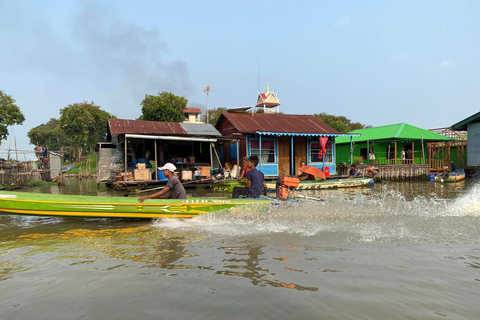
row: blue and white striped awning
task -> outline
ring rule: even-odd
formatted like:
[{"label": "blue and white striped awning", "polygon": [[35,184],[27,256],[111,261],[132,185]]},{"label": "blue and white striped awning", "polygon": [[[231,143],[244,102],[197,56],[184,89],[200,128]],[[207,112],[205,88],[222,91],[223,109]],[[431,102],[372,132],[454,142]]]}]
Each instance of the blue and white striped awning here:
[{"label": "blue and white striped awning", "polygon": [[258,131],[255,133],[259,135],[272,136],[289,136],[310,137],[358,137],[361,135],[359,134],[341,134],[321,133],[303,133],[283,132],[262,132]]}]

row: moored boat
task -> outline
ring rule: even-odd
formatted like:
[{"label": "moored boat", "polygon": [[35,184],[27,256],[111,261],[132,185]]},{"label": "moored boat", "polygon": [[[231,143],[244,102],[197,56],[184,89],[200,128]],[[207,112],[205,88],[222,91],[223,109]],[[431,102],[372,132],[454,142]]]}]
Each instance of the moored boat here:
[{"label": "moored boat", "polygon": [[[299,186],[295,189],[300,190],[328,189],[333,188],[344,188],[359,187],[374,184],[374,178],[370,177],[358,177],[356,178],[333,179],[321,180],[308,180],[300,181]],[[241,181],[235,180],[220,180],[212,184],[212,190],[216,192],[232,192],[235,186],[243,186],[247,184]],[[266,181],[267,188],[270,190],[276,190],[276,181]]]},{"label": "moored boat", "polygon": [[270,200],[219,198],[158,199],[148,200],[140,204],[137,197],[115,197],[93,196],[65,195],[6,191],[0,191],[0,213],[27,215],[54,216],[82,217],[152,219],[153,218],[191,218],[199,215],[228,209],[254,207],[263,207],[267,208],[270,204]]},{"label": "moored boat", "polygon": [[456,169],[455,171],[442,173],[435,176],[435,181],[446,182],[454,182],[461,181],[465,179],[465,173],[464,169]]},{"label": "moored boat", "polygon": [[[319,189],[342,188],[347,188],[365,186],[374,184],[374,178],[370,177],[360,177],[356,178],[335,179],[319,180],[308,180],[300,181],[299,186],[295,189],[300,190],[312,190]],[[275,189],[277,183],[273,182],[267,182],[267,188],[271,190],[271,189]]]}]

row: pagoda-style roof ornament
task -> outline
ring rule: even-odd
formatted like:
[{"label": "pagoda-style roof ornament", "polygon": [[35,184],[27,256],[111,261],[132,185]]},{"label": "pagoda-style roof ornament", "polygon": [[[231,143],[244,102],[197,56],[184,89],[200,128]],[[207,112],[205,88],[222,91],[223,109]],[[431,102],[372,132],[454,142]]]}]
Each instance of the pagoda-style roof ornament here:
[{"label": "pagoda-style roof ornament", "polygon": [[[257,103],[255,107],[259,108],[263,107],[266,114],[267,113],[278,113],[279,111],[279,107],[280,103],[278,99],[277,94],[270,92],[268,84],[267,83],[266,91],[263,93],[259,93],[258,96]],[[276,110],[272,109],[276,107]]]}]

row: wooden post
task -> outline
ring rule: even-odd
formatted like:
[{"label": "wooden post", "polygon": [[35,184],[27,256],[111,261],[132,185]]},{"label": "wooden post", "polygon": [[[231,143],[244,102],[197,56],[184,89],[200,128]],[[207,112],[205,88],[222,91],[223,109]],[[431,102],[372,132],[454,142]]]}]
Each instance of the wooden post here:
[{"label": "wooden post", "polygon": [[414,140],[412,140],[412,164],[415,163],[415,151],[414,144]]},{"label": "wooden post", "polygon": [[395,148],[394,153],[395,151],[395,158],[394,156],[395,162],[394,161],[395,166],[397,163],[397,142],[395,139],[395,145],[394,150]]},{"label": "wooden post", "polygon": [[367,164],[370,164],[370,159],[369,144],[369,140],[367,140]]},{"label": "wooden post", "polygon": [[14,135],[15,150],[16,157],[16,161],[18,161],[18,156],[17,149],[16,138]]},{"label": "wooden post", "polygon": [[125,169],[125,175],[127,172],[127,164],[128,166],[127,159],[127,139],[125,134],[125,139],[124,150],[125,154],[124,152]]},{"label": "wooden post", "polygon": [[155,163],[155,179],[158,180],[158,170],[157,153],[157,141],[155,138],[154,143],[154,147],[155,159],[154,157]]}]

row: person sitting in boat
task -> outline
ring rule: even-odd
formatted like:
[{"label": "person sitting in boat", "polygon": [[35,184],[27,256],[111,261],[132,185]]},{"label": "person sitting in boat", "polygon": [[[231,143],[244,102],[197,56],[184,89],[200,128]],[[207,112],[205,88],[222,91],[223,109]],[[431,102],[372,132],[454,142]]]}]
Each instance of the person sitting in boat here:
[{"label": "person sitting in boat", "polygon": [[248,165],[249,159],[250,158],[246,156],[244,157],[243,158],[243,166],[241,170],[240,175],[239,174],[238,179],[245,178],[247,177],[247,173],[250,169]]},{"label": "person sitting in boat", "polygon": [[259,160],[258,156],[252,156],[248,158],[247,165],[249,169],[247,173],[247,187],[235,187],[232,193],[232,198],[239,198],[243,197],[250,198],[259,198],[263,191],[264,195],[267,196],[267,187],[264,178],[264,174],[255,168],[258,164]]},{"label": "person sitting in boat", "polygon": [[453,161],[451,161],[451,172],[455,172],[456,171],[456,167]]},{"label": "person sitting in boat", "polygon": [[[297,171],[297,175],[299,179],[299,180],[303,181],[304,180],[315,180],[315,177],[312,175],[299,170]],[[304,161],[301,161],[299,169],[307,165],[306,164]]]},{"label": "person sitting in boat", "polygon": [[351,168],[349,172],[349,178],[357,177],[358,173],[356,167],[356,166],[357,165],[353,164],[352,163]]},{"label": "person sitting in boat", "polygon": [[147,196],[143,196],[139,198],[139,202],[142,203],[147,199],[159,198],[182,199],[186,199],[186,192],[183,186],[179,180],[174,174],[176,167],[171,163],[167,163],[162,167],[157,168],[163,171],[165,177],[169,179],[165,187],[161,190],[153,194]]}]

